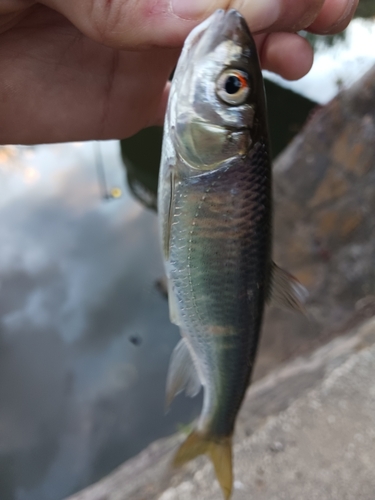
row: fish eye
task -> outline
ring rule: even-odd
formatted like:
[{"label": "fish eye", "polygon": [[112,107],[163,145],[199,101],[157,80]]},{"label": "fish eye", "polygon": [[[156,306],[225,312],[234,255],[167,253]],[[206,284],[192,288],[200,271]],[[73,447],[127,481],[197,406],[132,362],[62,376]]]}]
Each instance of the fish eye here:
[{"label": "fish eye", "polygon": [[220,99],[226,103],[232,105],[239,105],[244,103],[250,91],[248,75],[243,71],[231,69],[228,69],[223,71],[217,80],[216,85],[216,92]]}]

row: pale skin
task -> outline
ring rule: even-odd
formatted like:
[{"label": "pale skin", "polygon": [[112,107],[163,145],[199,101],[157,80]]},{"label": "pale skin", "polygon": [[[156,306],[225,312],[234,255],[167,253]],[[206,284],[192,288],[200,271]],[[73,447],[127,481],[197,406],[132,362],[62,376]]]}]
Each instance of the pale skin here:
[{"label": "pale skin", "polygon": [[190,30],[218,8],[237,8],[245,17],[256,38],[262,66],[289,79],[299,79],[311,69],[313,55],[310,44],[294,32],[304,29],[320,34],[340,32],[348,25],[353,15],[359,0],[185,0],[185,7],[179,9],[168,0],[46,0],[39,2],[32,0],[0,0],[0,144],[19,143],[23,144],[127,137],[148,126],[162,123],[168,94],[168,77],[176,63],[182,44]]}]

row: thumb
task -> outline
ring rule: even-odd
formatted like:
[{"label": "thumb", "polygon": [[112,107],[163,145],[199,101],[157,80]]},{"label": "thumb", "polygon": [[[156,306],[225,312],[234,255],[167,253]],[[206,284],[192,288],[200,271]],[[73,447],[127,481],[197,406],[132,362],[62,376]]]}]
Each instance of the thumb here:
[{"label": "thumb", "polygon": [[[286,2],[290,3],[296,0],[78,0],[39,0],[45,5],[61,13],[67,18],[82,32],[90,38],[113,48],[124,49],[131,49],[148,48],[153,46],[166,47],[181,47],[187,35],[193,28],[217,9],[238,8],[245,16],[253,30],[266,28],[276,20],[282,5]],[[324,0],[299,0],[303,5],[320,3]]]},{"label": "thumb", "polygon": [[39,0],[45,5],[61,13],[68,19],[82,32],[91,39],[117,49],[131,49],[148,48],[153,46],[166,47],[180,47],[190,30],[211,13],[229,2],[225,0],[78,0]]}]

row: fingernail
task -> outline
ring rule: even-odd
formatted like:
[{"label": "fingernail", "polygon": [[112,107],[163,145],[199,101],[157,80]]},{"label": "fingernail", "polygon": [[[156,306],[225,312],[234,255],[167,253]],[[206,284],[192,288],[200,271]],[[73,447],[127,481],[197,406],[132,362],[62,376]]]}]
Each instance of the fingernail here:
[{"label": "fingernail", "polygon": [[241,2],[241,6],[240,11],[247,21],[252,32],[264,30],[273,25],[279,18],[281,11],[281,0],[263,0],[261,1],[257,1]]},{"label": "fingernail", "polygon": [[319,34],[331,34],[341,31],[346,27],[350,20],[353,11],[356,9],[358,1],[356,0],[348,0],[341,11],[341,13],[339,8],[339,14],[335,10],[331,13],[331,17],[327,20],[324,27],[319,29]]},{"label": "fingernail", "polygon": [[212,0],[171,0],[171,8],[173,13],[178,17],[188,20],[198,20],[202,18],[207,14],[212,13],[216,8],[220,8],[219,2]]},{"label": "fingernail", "polygon": [[349,0],[346,5],[341,15],[334,25],[335,26],[336,26],[343,22],[351,13],[355,6],[357,2],[356,0]]},{"label": "fingernail", "polygon": [[[268,0],[243,2],[243,0],[239,0],[232,3],[232,8],[236,8],[238,3],[238,10],[245,18],[253,31],[257,31],[267,28],[277,21],[281,10],[281,0]],[[228,5],[228,1],[224,0],[220,1],[216,0],[171,0],[171,8],[173,13],[180,18],[188,20],[196,20],[201,19],[212,13],[217,9],[224,8]]]}]

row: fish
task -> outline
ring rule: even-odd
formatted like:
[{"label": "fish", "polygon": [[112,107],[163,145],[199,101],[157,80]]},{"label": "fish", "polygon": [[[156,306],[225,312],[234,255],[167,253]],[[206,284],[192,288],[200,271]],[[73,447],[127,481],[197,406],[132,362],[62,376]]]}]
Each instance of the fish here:
[{"label": "fish", "polygon": [[233,485],[232,440],[236,418],[250,382],[259,339],[265,304],[273,298],[282,306],[303,310],[304,289],[295,278],[272,262],[272,172],[264,86],[256,45],[245,20],[237,10],[218,10],[194,29],[187,37],[172,80],[165,120],[158,190],[159,225],[167,280],[170,320],[180,328],[181,339],[172,353],[167,379],[166,397],[168,406],[177,394],[183,391],[193,398],[204,386],[203,408],[194,429],[176,452],[172,464],[177,467],[205,453],[211,460],[225,499],[230,499]]}]

